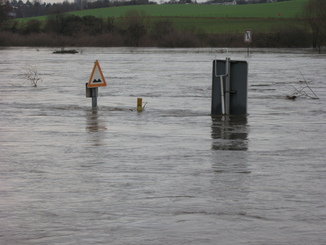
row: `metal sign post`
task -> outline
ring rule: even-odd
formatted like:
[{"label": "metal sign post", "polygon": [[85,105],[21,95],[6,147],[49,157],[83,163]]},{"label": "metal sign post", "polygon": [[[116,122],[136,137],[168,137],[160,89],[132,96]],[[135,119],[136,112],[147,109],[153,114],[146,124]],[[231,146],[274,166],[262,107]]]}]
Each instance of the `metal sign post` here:
[{"label": "metal sign post", "polygon": [[98,89],[97,87],[93,88],[88,88],[88,83],[86,83],[86,97],[91,98],[92,98],[92,107],[95,108],[97,107],[97,101],[98,93]]},{"label": "metal sign post", "polygon": [[230,58],[226,58],[226,62],[225,71],[226,71],[225,82],[225,114],[230,114],[230,82],[230,77],[229,73],[230,69]]}]

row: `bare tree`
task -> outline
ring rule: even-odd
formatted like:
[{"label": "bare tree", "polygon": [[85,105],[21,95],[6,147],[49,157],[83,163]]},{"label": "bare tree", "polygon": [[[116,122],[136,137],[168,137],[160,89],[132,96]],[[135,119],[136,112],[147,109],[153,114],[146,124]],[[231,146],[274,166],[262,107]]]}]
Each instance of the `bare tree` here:
[{"label": "bare tree", "polygon": [[313,47],[318,49],[320,54],[322,46],[325,45],[326,41],[326,1],[324,0],[309,0],[307,4],[305,6],[303,12],[303,17],[305,18],[306,22],[311,29],[312,33],[312,37]]},{"label": "bare tree", "polygon": [[31,86],[36,87],[37,87],[38,82],[43,81],[43,79],[39,77],[39,74],[37,68],[32,66],[28,66],[24,72],[23,72],[22,76],[24,77],[25,81],[26,82],[30,82]]}]

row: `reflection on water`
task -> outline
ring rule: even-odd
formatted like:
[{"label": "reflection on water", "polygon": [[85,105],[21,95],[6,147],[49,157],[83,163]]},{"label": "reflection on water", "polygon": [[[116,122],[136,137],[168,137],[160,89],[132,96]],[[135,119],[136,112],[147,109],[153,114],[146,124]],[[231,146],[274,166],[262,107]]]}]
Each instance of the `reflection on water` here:
[{"label": "reflection on water", "polygon": [[87,123],[86,130],[89,132],[97,132],[99,129],[99,125],[98,118],[99,118],[97,109],[93,109],[91,110],[86,112],[86,117]]},{"label": "reflection on water", "polygon": [[248,133],[247,116],[212,116],[211,137],[212,135],[212,150],[248,150]]},{"label": "reflection on water", "polygon": [[96,132],[103,131],[107,130],[105,123],[100,120],[100,116],[97,108],[93,108],[95,109],[87,110],[86,113],[86,131],[93,134],[91,134],[91,139],[90,139],[94,146],[99,146],[104,144],[102,143],[101,142],[101,134],[94,134],[95,131]]},{"label": "reflection on water", "polygon": [[[244,174],[248,174],[252,172],[248,168],[248,163],[247,156],[246,152],[248,151],[248,133],[247,116],[212,116],[211,134],[212,140],[212,150],[215,151],[214,158],[212,166],[215,173],[225,173]],[[242,177],[237,177],[235,182],[231,185],[237,186],[242,189]]]}]

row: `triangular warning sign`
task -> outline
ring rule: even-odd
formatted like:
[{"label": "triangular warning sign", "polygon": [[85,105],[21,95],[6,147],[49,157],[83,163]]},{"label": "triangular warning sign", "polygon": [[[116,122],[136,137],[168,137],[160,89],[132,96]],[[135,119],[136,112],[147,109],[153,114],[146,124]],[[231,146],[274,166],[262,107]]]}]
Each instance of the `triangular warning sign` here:
[{"label": "triangular warning sign", "polygon": [[90,88],[96,87],[107,86],[106,82],[99,64],[98,60],[96,60],[95,64],[90,77],[87,87]]}]

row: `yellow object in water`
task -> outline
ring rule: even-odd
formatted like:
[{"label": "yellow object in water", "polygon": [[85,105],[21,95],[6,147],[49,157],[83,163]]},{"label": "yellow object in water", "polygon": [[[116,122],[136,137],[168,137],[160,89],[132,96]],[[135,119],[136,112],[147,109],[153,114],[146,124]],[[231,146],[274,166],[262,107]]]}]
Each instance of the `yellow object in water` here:
[{"label": "yellow object in water", "polygon": [[137,98],[137,110],[138,112],[142,112],[142,98]]}]

